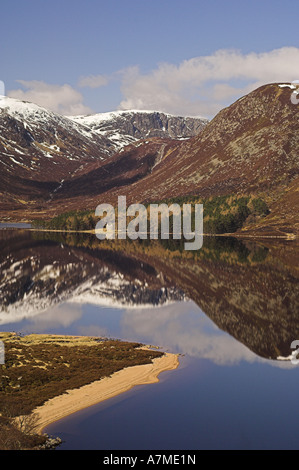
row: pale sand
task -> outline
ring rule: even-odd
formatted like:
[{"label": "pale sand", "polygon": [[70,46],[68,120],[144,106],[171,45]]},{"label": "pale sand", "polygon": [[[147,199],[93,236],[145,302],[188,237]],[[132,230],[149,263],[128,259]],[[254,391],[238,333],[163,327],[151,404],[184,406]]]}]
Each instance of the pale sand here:
[{"label": "pale sand", "polygon": [[88,407],[118,395],[129,390],[134,386],[159,382],[158,376],[161,372],[176,369],[179,365],[178,355],[167,353],[161,357],[154,359],[151,364],[139,365],[126,368],[119,371],[110,376],[81,387],[81,388],[68,391],[62,395],[53,398],[44,403],[44,405],[37,407],[34,411],[38,418],[37,428],[37,432],[41,434],[44,428],[50,424],[84,408]]}]

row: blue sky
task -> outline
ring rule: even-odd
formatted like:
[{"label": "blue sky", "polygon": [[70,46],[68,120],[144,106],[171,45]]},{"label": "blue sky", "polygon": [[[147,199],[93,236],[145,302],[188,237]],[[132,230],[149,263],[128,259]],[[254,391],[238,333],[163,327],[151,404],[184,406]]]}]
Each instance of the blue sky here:
[{"label": "blue sky", "polygon": [[5,82],[7,95],[30,100],[63,114],[81,114],[131,108],[146,109],[158,109],[176,114],[203,115],[211,117],[221,108],[261,84],[273,81],[291,81],[299,78],[299,53],[297,0],[238,0],[183,0],[83,0],[1,0],[1,67],[0,78]]}]

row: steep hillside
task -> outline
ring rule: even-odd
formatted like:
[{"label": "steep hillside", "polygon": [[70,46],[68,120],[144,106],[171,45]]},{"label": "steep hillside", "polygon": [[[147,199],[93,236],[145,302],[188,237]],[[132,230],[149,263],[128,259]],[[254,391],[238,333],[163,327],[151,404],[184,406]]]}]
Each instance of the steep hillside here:
[{"label": "steep hillside", "polygon": [[154,187],[155,197],[163,198],[183,194],[200,194],[204,196],[248,192],[260,192],[272,197],[277,193],[278,185],[282,190],[290,184],[299,173],[299,159],[298,155],[299,141],[298,127],[299,107],[290,102],[291,89],[274,84],[261,87],[223,110],[208,124],[200,135],[173,147],[173,151],[168,153],[155,170],[152,175],[142,182],[142,187],[137,185],[129,190],[133,194],[138,194],[143,199],[152,199]]},{"label": "steep hillside", "polygon": [[57,190],[63,180],[71,177],[75,174],[80,174],[89,163],[106,159],[111,154],[109,142],[105,137],[90,133],[86,133],[83,128],[69,119],[51,112],[35,104],[16,100],[11,98],[3,97],[0,100],[0,169],[1,175],[0,182],[1,208],[9,210],[21,207],[28,201],[32,203],[37,200],[41,202],[51,199],[51,195]]},{"label": "steep hillside", "polygon": [[[236,195],[253,194],[261,196],[267,203],[271,213],[261,221],[251,220],[247,228],[251,230],[256,226],[265,234],[280,235],[299,232],[298,208],[299,140],[298,128],[299,106],[291,102],[292,87],[286,84],[271,84],[262,87],[243,97],[227,108],[223,109],[204,129],[199,135],[183,142],[176,141],[160,147],[161,158],[144,178],[126,187],[115,188],[93,199],[89,199],[89,204],[101,201],[115,201],[117,194],[127,195],[128,201],[135,202],[159,200],[184,195],[195,194],[205,198],[215,196],[232,194]],[[137,149],[139,153],[147,154],[147,148],[145,144]],[[81,204],[79,198],[76,203]]]}]

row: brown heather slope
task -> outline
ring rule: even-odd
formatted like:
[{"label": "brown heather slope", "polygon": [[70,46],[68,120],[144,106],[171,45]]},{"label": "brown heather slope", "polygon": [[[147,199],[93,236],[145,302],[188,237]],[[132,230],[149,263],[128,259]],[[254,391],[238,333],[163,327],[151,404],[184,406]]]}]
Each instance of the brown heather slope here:
[{"label": "brown heather slope", "polygon": [[[17,206],[11,199],[6,204],[3,198],[0,205],[0,220],[4,220],[8,217],[15,221],[31,221],[35,219],[46,219],[71,210],[94,210],[99,201],[110,202],[117,202],[117,195],[126,193],[127,189],[137,181],[142,180],[153,171],[154,166],[161,160],[164,148],[171,145],[171,139],[152,138],[147,141],[129,145],[120,152],[112,156],[106,161],[97,160],[92,162],[87,162],[82,170],[74,173],[61,184],[55,183],[34,181],[30,183],[32,190],[28,189],[29,185],[27,181],[26,187],[20,185],[20,192],[27,196],[27,200]],[[18,187],[16,178],[14,178],[14,187]],[[41,187],[43,192],[41,196],[37,191]]]},{"label": "brown heather slope", "polygon": [[162,160],[153,173],[129,188],[127,194],[130,199],[150,200],[188,194],[198,194],[204,197],[228,194],[259,194],[265,199],[273,212],[262,222],[261,227],[268,225],[272,229],[299,232],[298,206],[299,142],[298,126],[299,120],[299,107],[290,102],[291,88],[281,88],[276,84],[261,87],[220,112],[206,127],[200,135],[180,144]]},{"label": "brown heather slope", "polygon": [[199,194],[203,197],[234,193],[262,193],[271,200],[290,185],[299,173],[299,158],[298,154],[299,142],[298,126],[299,116],[299,107],[290,102],[291,88],[281,88],[276,84],[261,87],[224,109],[208,124],[200,135],[180,144],[158,164],[153,174],[142,181],[142,185],[136,185],[129,190],[133,194],[140,194],[141,198],[151,200],[154,187],[155,197],[160,199],[181,194]]},{"label": "brown heather slope", "polygon": [[176,141],[170,141],[170,139],[153,138],[125,147],[123,151],[118,153],[111,157],[105,162],[94,164],[94,168],[90,166],[89,172],[64,182],[63,186],[57,192],[53,199],[53,206],[48,209],[62,212],[62,206],[65,210],[74,209],[84,209],[89,208],[93,209],[99,200],[106,202],[117,201],[117,194],[124,194],[135,182],[144,180],[146,176],[151,174],[156,165],[161,161],[165,147],[174,145]]},{"label": "brown heather slope", "polygon": [[279,235],[299,232],[299,219],[298,215],[299,199],[298,185],[299,165],[299,137],[298,130],[299,107],[291,103],[291,87],[281,87],[277,84],[270,84],[261,87],[238,100],[230,106],[222,110],[204,129],[199,135],[186,141],[156,141],[154,145],[144,143],[129,150],[131,160],[140,160],[140,165],[146,160],[151,159],[151,164],[144,173],[134,180],[127,178],[129,174],[122,162],[125,153],[114,156],[114,163],[118,168],[119,180],[109,188],[106,184],[101,184],[102,174],[92,172],[69,182],[56,195],[52,207],[58,209],[63,205],[64,209],[87,208],[94,209],[99,202],[115,203],[118,195],[127,195],[127,202],[146,202],[184,195],[195,194],[205,197],[234,194],[255,194],[261,196],[267,203],[271,211],[257,226],[249,225],[244,232],[250,232]]}]

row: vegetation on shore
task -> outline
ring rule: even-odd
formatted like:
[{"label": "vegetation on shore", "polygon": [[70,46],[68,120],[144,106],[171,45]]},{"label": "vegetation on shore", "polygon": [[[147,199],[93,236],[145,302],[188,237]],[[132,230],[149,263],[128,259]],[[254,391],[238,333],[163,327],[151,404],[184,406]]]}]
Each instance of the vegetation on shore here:
[{"label": "vegetation on shore", "polygon": [[229,195],[204,198],[194,195],[192,196],[185,196],[172,198],[157,202],[158,204],[165,203],[168,205],[173,204],[178,204],[181,206],[184,204],[203,204],[204,230],[204,234],[218,234],[233,233],[242,228],[246,220],[250,217],[253,219],[266,216],[269,212],[268,206],[262,198],[250,195],[243,196]]},{"label": "vegetation on shore", "polygon": [[53,230],[76,231],[89,231],[95,229],[96,221],[94,214],[94,211],[88,210],[84,211],[69,211],[58,215],[49,220],[37,219],[32,221],[32,227]]},{"label": "vegetation on shore", "polygon": [[[183,204],[191,204],[194,210],[194,204],[203,204],[204,210],[204,234],[215,234],[234,233],[243,227],[245,221],[258,219],[265,216],[270,212],[266,203],[261,197],[251,196],[238,196],[232,195],[212,197],[204,199],[194,195],[161,200],[163,201],[152,201],[144,204],[149,209],[149,203],[161,204],[166,203],[167,205],[174,204],[178,204],[182,207]],[[83,211],[71,211],[64,213],[58,215],[49,220],[34,220],[32,223],[33,228],[41,228],[51,230],[76,231],[93,231],[99,219],[95,216],[94,211],[88,210]],[[172,215],[170,218],[170,233],[172,228]]]},{"label": "vegetation on shore", "polygon": [[[140,251],[147,254],[161,256],[177,256],[186,258],[230,261],[242,263],[256,263],[264,260],[267,255],[268,250],[262,246],[251,246],[250,248],[239,239],[222,236],[228,233],[233,234],[246,223],[251,220],[265,217],[269,212],[268,206],[262,198],[254,196],[222,196],[203,199],[193,195],[150,202],[154,204],[179,204],[182,208],[182,204],[191,204],[193,209],[195,204],[204,204],[204,234],[222,235],[221,240],[216,237],[205,237],[203,247],[199,250],[184,250],[184,237],[180,239],[173,239],[171,235],[173,223],[171,214],[169,219],[170,231],[169,239],[163,239],[159,236],[157,240],[145,239],[132,240],[128,237],[124,240],[99,240],[92,234],[81,233],[74,228],[79,226],[86,229],[96,226],[97,218],[89,211],[63,213],[47,222],[40,223],[45,228],[62,231],[66,233],[53,232],[41,233],[35,232],[34,237],[68,244],[72,246],[79,246],[91,249],[101,249],[120,250],[130,253]],[[148,210],[150,203],[144,203]],[[194,216],[192,222],[194,231]]]},{"label": "vegetation on shore", "polygon": [[164,352],[140,349],[141,344],[116,340],[87,337],[81,337],[41,335],[34,335],[22,336],[10,333],[0,333],[0,340],[4,342],[5,350],[5,364],[0,366],[0,449],[22,449],[35,447],[44,443],[45,438],[35,435],[36,424],[31,411],[49,399],[62,394],[71,389],[77,388],[108,376],[126,367],[150,363],[154,358],[162,356]]}]

